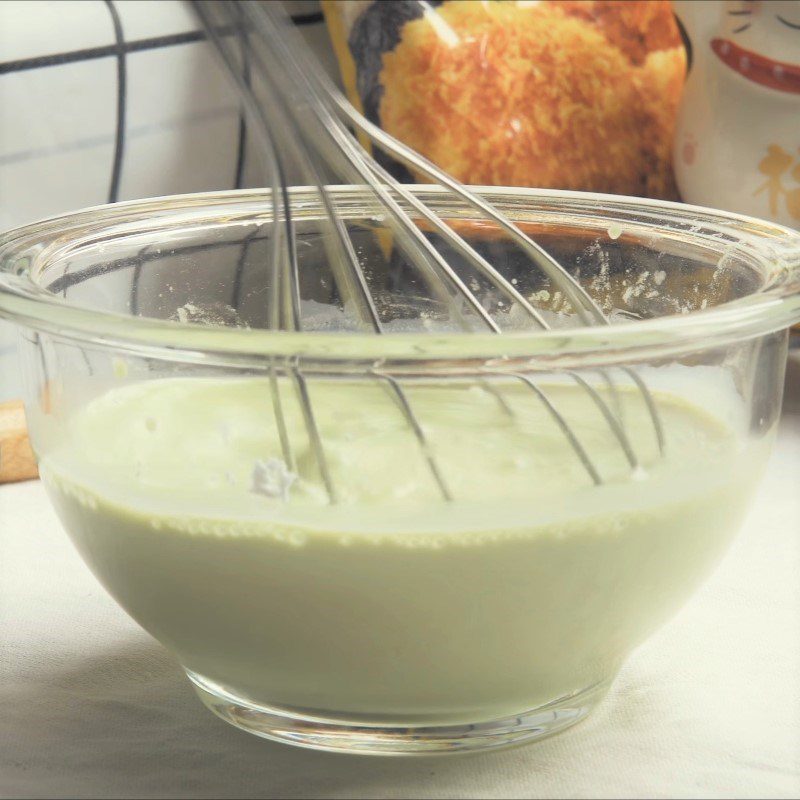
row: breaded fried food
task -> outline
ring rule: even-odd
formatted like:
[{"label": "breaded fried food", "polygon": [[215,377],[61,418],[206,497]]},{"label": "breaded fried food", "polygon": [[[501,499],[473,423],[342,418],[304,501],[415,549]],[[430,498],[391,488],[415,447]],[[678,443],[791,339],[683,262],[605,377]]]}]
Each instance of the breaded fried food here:
[{"label": "breaded fried food", "polygon": [[380,122],[389,131],[465,183],[575,189],[664,198],[678,197],[669,159],[677,106],[685,72],[685,54],[668,1],[620,2],[561,0],[533,3],[448,1],[428,15],[404,24],[399,45],[382,56]]}]

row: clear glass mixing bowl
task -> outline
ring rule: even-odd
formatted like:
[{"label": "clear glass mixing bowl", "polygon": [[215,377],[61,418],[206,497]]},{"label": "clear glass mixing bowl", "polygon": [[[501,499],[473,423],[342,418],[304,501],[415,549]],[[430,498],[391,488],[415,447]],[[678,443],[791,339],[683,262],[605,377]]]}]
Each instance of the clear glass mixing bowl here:
[{"label": "clear glass mixing bowl", "polygon": [[0,240],[0,313],[19,324],[31,437],[45,485],[65,527],[94,573],[127,612],[177,656],[206,705],[228,721],[257,734],[309,747],[371,753],[408,753],[482,749],[533,739],[575,723],[598,702],[629,652],[680,606],[725,551],[756,485],[778,419],[789,326],[800,318],[800,236],[777,225],[692,207],[617,197],[497,188],[480,190],[566,266],[612,318],[612,326],[581,327],[559,291],[503,236],[442,190],[416,186],[418,196],[446,217],[544,316],[552,330],[541,331],[452,252],[446,254],[506,335],[490,333],[466,309],[467,333],[396,251],[369,197],[358,186],[334,189],[387,333],[363,332],[353,308],[341,301],[323,244],[319,204],[312,190],[293,190],[302,331],[270,332],[271,229],[268,193],[248,191],[167,198],[92,209],[14,230]]}]

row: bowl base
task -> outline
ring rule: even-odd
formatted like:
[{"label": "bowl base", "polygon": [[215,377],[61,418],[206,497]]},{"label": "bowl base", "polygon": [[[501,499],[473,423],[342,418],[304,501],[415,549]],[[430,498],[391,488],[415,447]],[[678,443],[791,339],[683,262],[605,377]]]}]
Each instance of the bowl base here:
[{"label": "bowl base", "polygon": [[471,724],[408,727],[374,724],[300,715],[283,709],[256,704],[233,695],[212,681],[187,670],[187,674],[204,704],[217,715],[231,724],[260,737],[309,749],[365,755],[416,755],[472,752],[508,747],[534,741],[561,731],[582,720],[600,702],[610,686],[610,680],[595,684],[534,709],[528,710],[514,716]]}]

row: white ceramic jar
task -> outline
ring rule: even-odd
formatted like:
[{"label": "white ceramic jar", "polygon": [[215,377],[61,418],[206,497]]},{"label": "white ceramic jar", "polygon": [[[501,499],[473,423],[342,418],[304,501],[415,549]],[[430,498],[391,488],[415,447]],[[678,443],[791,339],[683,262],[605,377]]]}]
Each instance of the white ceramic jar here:
[{"label": "white ceramic jar", "polygon": [[676,0],[674,6],[692,44],[692,64],[680,108],[674,147],[674,162],[679,189],[684,201],[767,218],[800,229],[800,0],[760,0],[753,2],[710,2],[695,0]]}]

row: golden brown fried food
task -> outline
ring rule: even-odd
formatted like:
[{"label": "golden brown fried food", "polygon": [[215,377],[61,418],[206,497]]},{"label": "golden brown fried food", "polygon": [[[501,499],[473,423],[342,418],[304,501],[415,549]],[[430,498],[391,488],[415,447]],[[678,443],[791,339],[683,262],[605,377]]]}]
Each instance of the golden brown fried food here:
[{"label": "golden brown fried food", "polygon": [[560,0],[530,5],[507,2],[482,3],[453,0],[436,8],[436,24],[426,17],[405,24],[398,47],[383,55],[381,125],[465,183],[575,189],[670,198],[677,197],[670,162],[672,131],[685,69],[685,56],[668,2],[579,2]]}]

